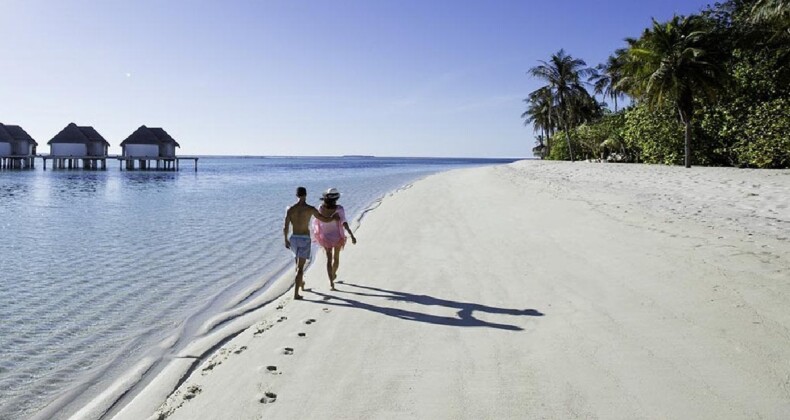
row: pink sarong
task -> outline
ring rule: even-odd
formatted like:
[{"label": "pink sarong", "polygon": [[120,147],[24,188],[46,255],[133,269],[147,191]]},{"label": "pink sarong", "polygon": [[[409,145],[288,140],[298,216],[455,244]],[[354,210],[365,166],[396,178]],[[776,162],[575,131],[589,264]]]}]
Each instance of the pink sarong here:
[{"label": "pink sarong", "polygon": [[[315,241],[324,248],[344,247],[346,240],[346,235],[343,225],[346,221],[345,213],[343,207],[338,205],[333,214],[337,213],[340,217],[339,220],[334,220],[330,222],[323,222],[314,218],[312,222],[313,237]],[[319,209],[324,215],[324,208],[322,205]]]}]

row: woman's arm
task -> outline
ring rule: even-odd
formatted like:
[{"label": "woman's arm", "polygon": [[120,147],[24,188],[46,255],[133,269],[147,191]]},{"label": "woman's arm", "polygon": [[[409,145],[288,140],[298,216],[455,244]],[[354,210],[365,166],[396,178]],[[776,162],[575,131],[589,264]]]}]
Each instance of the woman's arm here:
[{"label": "woman's arm", "polygon": [[343,226],[348,233],[352,240],[352,244],[356,244],[357,241],[347,222],[343,222]]}]

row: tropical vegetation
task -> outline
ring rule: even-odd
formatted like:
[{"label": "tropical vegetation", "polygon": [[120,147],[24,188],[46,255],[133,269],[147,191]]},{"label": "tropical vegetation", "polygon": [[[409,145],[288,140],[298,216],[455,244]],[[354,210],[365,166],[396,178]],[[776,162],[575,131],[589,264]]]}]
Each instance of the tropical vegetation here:
[{"label": "tropical vegetation", "polygon": [[[728,0],[688,16],[676,16],[665,22],[655,21],[636,38],[630,38],[603,63],[591,68],[581,59],[560,50],[526,72],[543,84],[525,98],[526,108],[522,115],[525,125],[531,125],[538,134],[534,152],[544,158],[561,160],[600,159],[611,161],[695,165],[722,165],[764,168],[790,168],[790,0]],[[624,98],[628,106],[620,107]]]}]

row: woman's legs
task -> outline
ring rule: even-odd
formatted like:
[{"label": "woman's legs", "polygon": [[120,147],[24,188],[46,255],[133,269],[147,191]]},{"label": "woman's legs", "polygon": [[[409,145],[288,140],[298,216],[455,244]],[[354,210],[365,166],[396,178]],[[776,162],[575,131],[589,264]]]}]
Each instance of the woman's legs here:
[{"label": "woman's legs", "polygon": [[333,280],[337,277],[337,271],[339,267],[340,259],[340,252],[342,248],[342,246],[338,246],[334,248],[334,257],[332,265],[332,276],[331,276]]},{"label": "woman's legs", "polygon": [[327,273],[330,281],[331,289],[335,291],[334,282],[334,277],[335,279],[334,273],[333,262],[334,258],[333,256],[334,252],[334,248],[325,248],[327,264],[326,265],[327,269]]}]

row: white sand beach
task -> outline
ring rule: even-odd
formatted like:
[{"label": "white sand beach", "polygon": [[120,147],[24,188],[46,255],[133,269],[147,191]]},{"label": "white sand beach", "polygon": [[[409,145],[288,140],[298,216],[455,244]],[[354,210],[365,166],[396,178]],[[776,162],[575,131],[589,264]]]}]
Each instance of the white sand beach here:
[{"label": "white sand beach", "polygon": [[305,301],[293,301],[286,289],[293,279],[289,272],[270,293],[274,302],[250,313],[251,326],[218,349],[181,382],[182,368],[195,360],[189,349],[114,417],[118,419],[484,419],[790,419],[790,172],[725,168],[691,168],[638,165],[524,161],[506,165],[454,171],[433,175],[387,197],[357,225],[358,245],[348,245],[342,255],[337,291],[330,291],[321,254],[307,273]]}]

